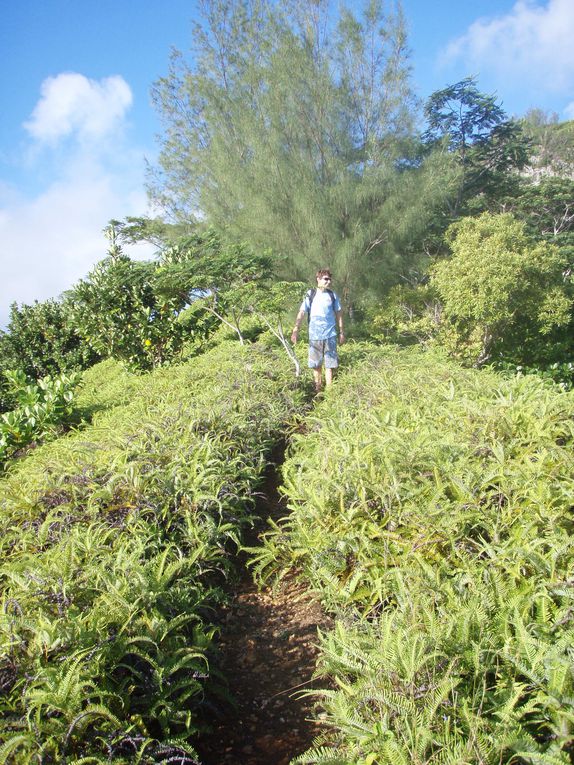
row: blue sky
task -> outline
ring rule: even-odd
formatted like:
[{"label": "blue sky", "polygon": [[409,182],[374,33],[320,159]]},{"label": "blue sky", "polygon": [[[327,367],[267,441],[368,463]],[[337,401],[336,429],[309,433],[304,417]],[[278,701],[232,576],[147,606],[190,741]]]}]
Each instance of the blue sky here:
[{"label": "blue sky", "polygon": [[[157,150],[155,136],[162,129],[150,103],[150,85],[167,71],[171,47],[188,51],[197,2],[187,0],[0,0],[0,94],[3,107],[0,122],[0,327],[5,326],[10,302],[27,303],[56,296],[84,275],[106,252],[106,241],[101,233],[109,218],[148,212],[145,191],[145,159],[153,163]],[[574,0],[473,0],[403,0],[412,54],[413,84],[422,100],[438,89],[474,74],[483,93],[495,93],[509,115],[520,116],[532,106],[557,113],[560,119],[574,118]],[[140,248],[135,257],[149,257],[152,251]]]}]

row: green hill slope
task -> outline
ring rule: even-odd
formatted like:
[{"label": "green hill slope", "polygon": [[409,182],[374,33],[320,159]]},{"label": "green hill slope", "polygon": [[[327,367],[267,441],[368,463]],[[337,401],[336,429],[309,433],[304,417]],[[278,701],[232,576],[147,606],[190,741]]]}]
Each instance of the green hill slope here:
[{"label": "green hill slope", "polygon": [[302,393],[294,385],[288,361],[261,343],[242,348],[235,343],[226,343],[184,365],[136,377],[108,361],[87,372],[78,404],[93,416],[93,424],[30,453],[0,483],[1,682],[0,762],[158,762],[177,756],[177,762],[193,762],[190,740],[203,727],[201,709],[206,694],[218,693],[219,683],[210,673],[209,660],[212,633],[208,614],[221,598],[220,587],[229,570],[243,524],[248,522],[254,492],[269,450],[302,402]]},{"label": "green hill slope", "polygon": [[[427,763],[569,763],[573,738],[572,607],[573,598],[574,395],[534,376],[507,378],[488,370],[464,369],[438,354],[351,344],[342,349],[345,371],[297,428],[282,473],[290,514],[251,555],[255,572],[262,577],[296,571],[316,590],[337,620],[335,630],[322,636],[320,674],[326,689],[317,693],[326,711],[325,735],[297,762],[360,765]],[[267,452],[305,407],[305,393],[293,379],[289,360],[264,344],[225,343],[183,365],[136,377],[109,361],[86,372],[77,405],[92,423],[28,454],[0,482],[1,690],[0,763],[196,762],[193,746],[210,715],[209,700],[224,692],[224,681],[214,671],[213,615],[223,600],[222,586],[233,567],[242,527],[248,522]]]},{"label": "green hill slope", "polygon": [[405,763],[569,763],[573,732],[572,618],[574,554],[572,510],[574,495],[574,396],[531,376],[507,380],[489,371],[465,370],[441,357],[420,352],[380,350],[343,378],[304,423],[304,432],[296,437],[283,473],[291,515],[270,534],[256,561],[259,572],[298,568],[340,619],[336,630],[323,638],[322,674],[330,689],[322,693],[332,733],[326,733],[322,747],[297,762],[374,765]]}]

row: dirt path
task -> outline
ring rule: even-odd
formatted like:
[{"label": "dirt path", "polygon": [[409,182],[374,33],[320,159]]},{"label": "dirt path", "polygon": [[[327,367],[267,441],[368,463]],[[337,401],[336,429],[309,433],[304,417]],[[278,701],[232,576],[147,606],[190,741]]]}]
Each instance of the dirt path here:
[{"label": "dirt path", "polygon": [[[308,749],[319,732],[318,725],[311,720],[314,699],[301,696],[302,687],[313,687],[312,677],[317,655],[317,627],[327,628],[331,623],[318,603],[304,588],[293,580],[287,580],[275,594],[268,589],[259,592],[248,570],[244,569],[228,606],[221,614],[219,647],[221,654],[221,670],[229,683],[229,689],[238,706],[222,711],[222,717],[215,722],[213,733],[203,739],[197,746],[203,765],[287,765],[292,758]],[[264,496],[259,504],[262,521],[247,544],[256,544],[259,533],[267,528],[266,517],[278,518],[285,514],[277,490],[278,480],[277,471],[270,468],[262,491]],[[275,462],[281,462],[281,453],[276,453]]]}]

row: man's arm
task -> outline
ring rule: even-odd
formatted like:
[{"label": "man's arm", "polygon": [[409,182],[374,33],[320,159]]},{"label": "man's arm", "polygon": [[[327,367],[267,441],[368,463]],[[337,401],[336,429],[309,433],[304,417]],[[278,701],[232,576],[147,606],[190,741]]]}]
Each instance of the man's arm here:
[{"label": "man's arm", "polygon": [[305,312],[302,308],[297,315],[291,337],[291,343],[296,344],[298,337],[298,332],[301,324],[305,315]]},{"label": "man's arm", "polygon": [[343,325],[343,310],[335,311],[336,319],[339,329],[339,344],[343,344],[345,340]]}]

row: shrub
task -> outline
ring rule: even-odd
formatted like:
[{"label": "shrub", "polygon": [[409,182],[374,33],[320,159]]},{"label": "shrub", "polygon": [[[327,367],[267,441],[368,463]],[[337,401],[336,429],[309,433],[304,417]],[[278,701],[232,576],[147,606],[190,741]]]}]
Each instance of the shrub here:
[{"label": "shrub", "polygon": [[434,289],[427,284],[414,286],[397,285],[391,289],[382,303],[374,313],[372,320],[372,334],[381,335],[387,340],[402,344],[425,343],[433,339],[439,330],[442,308],[438,295]]},{"label": "shrub", "polygon": [[89,346],[102,357],[111,357],[124,361],[132,368],[145,370],[172,360],[181,350],[184,338],[183,325],[175,320],[178,313],[185,304],[187,294],[165,298],[155,289],[154,278],[159,268],[156,264],[131,261],[128,257],[120,254],[103,259],[85,279],[78,282],[68,294],[78,331]]},{"label": "shrub", "polygon": [[84,412],[94,414],[93,424],[35,450],[0,480],[0,558],[2,715],[0,719],[0,761],[24,763],[39,761],[140,762],[144,765],[170,760],[190,764],[198,759],[193,750],[193,738],[204,725],[206,695],[211,701],[223,690],[214,665],[210,613],[223,597],[221,586],[232,567],[232,552],[240,542],[241,530],[250,522],[257,484],[271,447],[303,402],[285,358],[257,344],[242,347],[228,342],[183,365],[136,376],[109,360],[86,372],[78,403]]},{"label": "shrub", "polygon": [[5,460],[18,450],[36,440],[43,440],[58,433],[64,425],[69,422],[73,409],[74,389],[80,379],[78,373],[62,374],[55,377],[46,376],[34,382],[28,380],[21,371],[6,371],[5,375],[10,395],[18,404],[17,408],[0,416],[0,463]]},{"label": "shrub", "polygon": [[[477,218],[466,218],[452,225],[447,232],[453,254],[451,258],[437,263],[431,271],[431,284],[437,291],[443,305],[443,319],[439,337],[447,349],[466,362],[477,365],[499,360],[532,363],[540,358],[547,359],[547,345],[552,350],[553,333],[569,326],[572,308],[572,293],[565,273],[568,265],[564,251],[546,242],[535,243],[526,236],[524,224],[517,222],[509,214],[495,215],[485,213]],[[552,361],[565,360],[556,356]]]},{"label": "shrub", "polygon": [[[89,367],[100,358],[92,348],[84,342],[78,332],[70,312],[70,304],[66,301],[47,300],[29,305],[12,304],[7,331],[0,334],[0,370],[19,370],[32,380],[69,371],[80,371]],[[0,380],[0,411],[5,411],[15,406],[15,400],[11,397],[5,380]]]}]

